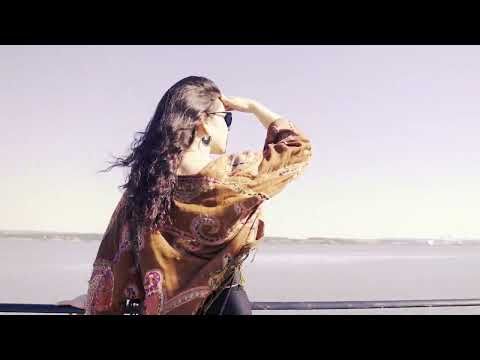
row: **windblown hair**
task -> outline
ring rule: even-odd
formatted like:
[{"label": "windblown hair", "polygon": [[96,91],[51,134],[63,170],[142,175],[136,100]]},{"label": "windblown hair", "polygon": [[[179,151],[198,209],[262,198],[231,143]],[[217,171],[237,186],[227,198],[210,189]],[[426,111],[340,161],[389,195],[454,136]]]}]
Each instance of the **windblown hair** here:
[{"label": "windblown hair", "polygon": [[126,181],[120,188],[128,192],[126,211],[127,217],[139,229],[156,231],[161,223],[172,223],[170,212],[173,192],[177,179],[176,173],[184,152],[194,141],[198,116],[205,111],[213,111],[214,101],[222,94],[214,82],[204,77],[196,76],[189,76],[179,81],[167,90],[158,104],[154,114],[144,132],[137,132],[140,136],[134,139],[130,147],[131,152],[126,157],[118,157],[114,156],[115,160],[108,168],[100,171],[105,172],[117,166],[130,168]]}]

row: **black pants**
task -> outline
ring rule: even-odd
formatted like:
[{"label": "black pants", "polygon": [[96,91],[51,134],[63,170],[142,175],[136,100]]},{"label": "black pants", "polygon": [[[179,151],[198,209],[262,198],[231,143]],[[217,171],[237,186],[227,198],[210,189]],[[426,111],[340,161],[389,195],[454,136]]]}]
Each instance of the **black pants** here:
[{"label": "black pants", "polygon": [[[231,288],[227,288],[223,289],[219,295],[207,310],[206,315],[252,315],[252,306],[244,289],[240,284]],[[223,313],[220,312],[225,301],[226,301],[225,305],[223,309]]]}]

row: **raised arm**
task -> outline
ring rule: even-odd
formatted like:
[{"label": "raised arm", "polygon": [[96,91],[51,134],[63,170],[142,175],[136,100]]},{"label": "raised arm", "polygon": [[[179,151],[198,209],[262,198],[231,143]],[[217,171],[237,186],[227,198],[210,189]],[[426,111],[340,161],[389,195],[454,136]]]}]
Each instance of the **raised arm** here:
[{"label": "raised arm", "polygon": [[312,145],[310,140],[291,120],[272,111],[265,106],[256,101],[242,98],[231,98],[233,101],[225,101],[229,109],[240,108],[244,111],[253,113],[262,124],[267,128],[267,132],[262,151],[244,151],[232,155],[232,175],[229,181],[244,192],[259,194],[267,199],[277,194],[292,180],[301,174],[310,161],[312,154]]}]

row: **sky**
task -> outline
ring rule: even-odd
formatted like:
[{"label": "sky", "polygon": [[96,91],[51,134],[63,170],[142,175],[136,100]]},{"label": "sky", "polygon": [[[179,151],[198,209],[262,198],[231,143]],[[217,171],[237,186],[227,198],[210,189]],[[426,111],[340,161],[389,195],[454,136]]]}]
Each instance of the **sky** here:
[{"label": "sky", "polygon": [[[265,236],[379,238],[384,237],[480,239],[480,121],[480,46],[389,46],[383,45],[233,46],[98,46],[31,46],[0,46],[0,122],[3,132],[0,148],[0,229],[103,233],[122,192],[117,188],[125,181],[126,170],[116,168],[107,173],[96,173],[108,165],[111,155],[125,155],[136,131],[143,131],[164,92],[178,80],[191,75],[204,76],[213,80],[225,95],[252,98],[293,121],[312,141],[313,155],[309,167],[280,193],[264,204]],[[262,149],[266,131],[253,114],[235,112],[227,152]]]}]

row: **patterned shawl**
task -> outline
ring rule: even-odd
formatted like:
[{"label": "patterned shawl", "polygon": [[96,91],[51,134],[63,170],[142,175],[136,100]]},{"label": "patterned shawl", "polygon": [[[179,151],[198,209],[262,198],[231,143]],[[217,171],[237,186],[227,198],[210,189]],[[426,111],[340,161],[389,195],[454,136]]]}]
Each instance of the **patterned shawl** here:
[{"label": "patterned shawl", "polygon": [[209,163],[196,175],[178,176],[171,207],[173,224],[147,234],[135,234],[125,216],[125,204],[128,198],[125,190],[112,215],[99,247],[89,282],[85,314],[122,314],[125,310],[126,301],[137,300],[141,303],[141,313],[146,315],[155,314],[201,314],[208,305],[207,301],[213,293],[220,291],[234,270],[239,270],[242,263],[264,237],[264,223],[262,219],[262,203],[278,193],[293,179],[302,173],[311,158],[312,148],[310,140],[287,118],[277,118],[268,128],[263,150],[224,154]]}]

